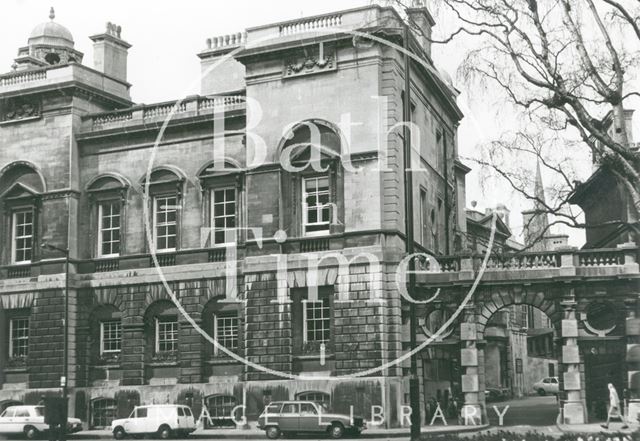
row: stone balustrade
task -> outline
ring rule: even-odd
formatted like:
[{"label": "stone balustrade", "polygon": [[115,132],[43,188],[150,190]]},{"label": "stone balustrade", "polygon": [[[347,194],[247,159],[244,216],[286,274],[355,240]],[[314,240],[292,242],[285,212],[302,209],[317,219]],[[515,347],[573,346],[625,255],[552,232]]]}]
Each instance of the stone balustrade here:
[{"label": "stone balustrade", "polygon": [[47,79],[47,69],[41,69],[39,70],[30,70],[19,72],[15,72],[7,74],[0,76],[0,86],[7,86],[26,83],[34,81],[42,80]]},{"label": "stone balustrade", "polygon": [[324,28],[334,28],[342,26],[342,14],[336,14],[332,15],[328,15],[286,23],[279,26],[279,36],[287,36],[306,32],[310,32]]},{"label": "stone balustrade", "polygon": [[[562,276],[601,277],[629,274],[640,274],[638,248],[633,243],[613,249],[575,250],[571,249],[547,252],[531,252],[490,255],[484,273],[484,277],[493,280],[512,280],[516,278],[550,278]],[[453,282],[463,279],[474,279],[480,271],[484,260],[484,256],[467,254],[458,256],[437,256],[439,268],[431,268],[428,261],[420,264],[416,269],[419,273],[418,282],[427,284]]]},{"label": "stone balustrade", "polygon": [[237,33],[213,37],[206,40],[207,50],[214,50],[221,49],[234,48],[239,47],[245,45],[247,38],[247,32],[239,32]]},{"label": "stone balustrade", "polygon": [[139,105],[127,109],[90,115],[83,118],[87,131],[100,130],[127,125],[143,124],[149,122],[156,122],[168,117],[177,118],[183,115],[196,115],[212,111],[219,112],[244,109],[246,99],[243,94],[210,97],[192,96],[183,100],[147,105]]}]

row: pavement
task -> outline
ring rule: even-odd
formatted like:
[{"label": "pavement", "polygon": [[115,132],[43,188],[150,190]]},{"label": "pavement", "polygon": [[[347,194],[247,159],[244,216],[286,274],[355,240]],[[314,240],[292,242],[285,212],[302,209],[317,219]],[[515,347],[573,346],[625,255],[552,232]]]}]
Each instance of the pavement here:
[{"label": "pavement", "polygon": [[[252,424],[249,428],[198,429],[189,436],[189,439],[227,439],[250,440],[256,439],[267,440],[265,433]],[[365,430],[357,437],[350,436],[349,434],[345,434],[344,438],[363,439],[409,438],[409,427],[384,429],[386,428],[372,427]],[[426,435],[443,435],[457,433],[467,433],[476,432],[488,429],[488,425],[469,426],[455,425],[434,425],[422,427],[421,432]],[[89,430],[78,432],[67,438],[82,440],[105,439],[113,439],[112,433],[108,430]],[[300,435],[295,438],[307,439],[314,438],[314,435],[308,436]]]}]

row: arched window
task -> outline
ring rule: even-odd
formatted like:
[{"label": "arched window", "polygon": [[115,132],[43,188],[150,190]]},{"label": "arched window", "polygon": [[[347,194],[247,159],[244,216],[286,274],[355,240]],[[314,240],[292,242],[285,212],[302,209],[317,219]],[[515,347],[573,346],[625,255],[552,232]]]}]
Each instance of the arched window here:
[{"label": "arched window", "polygon": [[[174,168],[165,166],[157,169],[152,172],[150,176],[149,188],[151,221],[154,247],[157,252],[170,252],[175,251],[180,248],[180,208],[182,201],[182,195],[185,178],[183,174]],[[146,181],[143,180],[142,186],[146,189]]]},{"label": "arched window", "polygon": [[284,169],[282,176],[282,186],[284,195],[283,206],[283,225],[289,236],[320,236],[343,231],[344,208],[343,191],[343,170],[341,164],[341,139],[336,130],[325,121],[317,120],[307,120],[293,127],[287,132],[279,148],[280,162]]},{"label": "arched window", "polygon": [[2,247],[2,260],[8,264],[28,264],[37,258],[38,248],[33,245],[38,241],[40,225],[40,201],[41,195],[45,190],[44,182],[41,176],[31,164],[24,162],[16,162],[4,168],[0,173],[0,209],[3,213],[3,242],[11,246]]},{"label": "arched window", "polygon": [[114,399],[106,398],[98,398],[91,401],[91,419],[90,424],[91,428],[106,428],[110,426],[112,421],[117,417],[117,404]]},{"label": "arched window", "polygon": [[233,411],[237,404],[237,401],[235,397],[230,395],[214,395],[206,398],[206,403],[207,409],[213,426],[223,426],[236,425],[233,421]]},{"label": "arched window", "polygon": [[94,256],[99,258],[118,257],[124,248],[124,213],[129,185],[124,179],[114,175],[105,175],[94,179],[88,186],[89,199],[91,206],[91,229],[94,246]]},{"label": "arched window", "polygon": [[210,163],[198,174],[203,194],[203,210],[205,214],[205,224],[209,229],[206,246],[216,247],[230,245],[239,241],[240,232],[237,228],[241,226],[241,197],[243,186],[243,176],[238,165],[228,161]]},{"label": "arched window", "polygon": [[328,393],[317,391],[306,391],[297,394],[295,399],[302,401],[311,401],[323,404],[330,406],[330,396]]}]

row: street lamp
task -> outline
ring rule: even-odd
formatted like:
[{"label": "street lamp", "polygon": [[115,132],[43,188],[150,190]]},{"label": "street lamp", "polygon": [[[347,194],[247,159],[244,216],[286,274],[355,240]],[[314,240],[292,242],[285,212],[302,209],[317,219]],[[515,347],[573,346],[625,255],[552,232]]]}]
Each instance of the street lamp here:
[{"label": "street lamp", "polygon": [[[64,302],[63,353],[63,374],[61,378],[61,385],[64,404],[68,407],[68,391],[67,387],[68,377],[68,331],[69,327],[68,323],[69,309],[69,249],[56,246],[46,242],[42,242],[41,247],[44,249],[61,252],[65,255],[65,279]],[[62,431],[63,435],[63,440],[67,429],[68,413],[68,409],[65,409],[64,414],[64,422]]]}]

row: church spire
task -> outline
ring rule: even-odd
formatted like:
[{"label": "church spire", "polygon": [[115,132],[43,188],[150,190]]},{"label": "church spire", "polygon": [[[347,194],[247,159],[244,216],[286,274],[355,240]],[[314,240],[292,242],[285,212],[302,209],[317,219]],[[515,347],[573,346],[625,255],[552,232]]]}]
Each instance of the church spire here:
[{"label": "church spire", "polygon": [[50,8],[49,17],[52,20],[56,19],[55,18],[55,12],[54,7],[52,7]]},{"label": "church spire", "polygon": [[537,160],[536,167],[536,173],[534,189],[534,195],[536,199],[535,204],[535,209],[538,211],[542,211],[546,208],[544,206],[546,203],[541,173],[540,160]]}]

